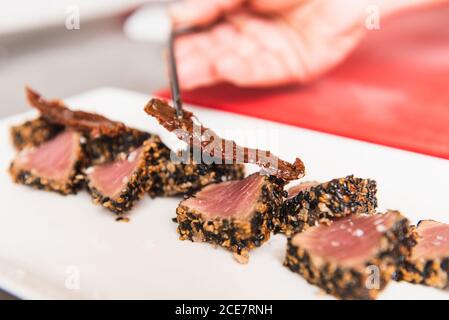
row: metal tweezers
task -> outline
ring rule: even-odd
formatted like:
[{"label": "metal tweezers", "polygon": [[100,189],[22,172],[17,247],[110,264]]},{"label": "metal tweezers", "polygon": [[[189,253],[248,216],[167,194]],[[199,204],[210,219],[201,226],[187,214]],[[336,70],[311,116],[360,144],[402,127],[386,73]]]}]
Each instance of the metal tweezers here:
[{"label": "metal tweezers", "polygon": [[175,38],[178,36],[194,32],[198,32],[202,31],[206,28],[210,27],[216,24],[218,22],[215,22],[206,26],[193,26],[175,29],[170,32],[168,47],[168,58],[169,78],[172,98],[174,106],[175,107],[177,116],[180,118],[183,116],[182,101],[180,92],[176,61],[174,44],[175,42]]},{"label": "metal tweezers", "polygon": [[184,29],[172,30],[170,34],[168,46],[168,57],[169,77],[171,93],[172,98],[174,106],[175,107],[177,116],[180,118],[183,116],[182,103],[181,95],[179,85],[175,53],[174,43],[177,36],[183,34],[193,31],[193,28],[188,28]]}]

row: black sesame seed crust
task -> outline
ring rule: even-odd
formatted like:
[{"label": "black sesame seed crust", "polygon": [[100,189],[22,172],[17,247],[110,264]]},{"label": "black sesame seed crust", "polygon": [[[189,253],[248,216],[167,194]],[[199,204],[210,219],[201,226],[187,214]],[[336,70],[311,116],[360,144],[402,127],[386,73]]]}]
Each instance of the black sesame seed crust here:
[{"label": "black sesame seed crust", "polygon": [[37,146],[53,138],[65,128],[59,125],[52,124],[47,121],[41,117],[35,119],[27,121],[22,124],[15,126],[11,127],[10,132],[11,139],[14,146],[19,151],[26,147],[30,147]]},{"label": "black sesame seed crust", "polygon": [[116,160],[121,154],[128,154],[139,147],[152,136],[150,133],[145,132],[135,129],[127,128],[126,131],[116,136],[112,137],[104,135],[93,138],[85,135],[86,141],[84,145],[85,152],[87,156],[91,161],[91,165],[95,165],[107,163]]},{"label": "black sesame seed crust", "polygon": [[84,186],[85,177],[82,171],[87,160],[81,148],[78,157],[78,159],[70,175],[68,180],[62,183],[57,181],[51,180],[37,176],[30,171],[21,169],[16,167],[13,161],[9,168],[10,175],[15,183],[23,184],[40,190],[57,192],[63,195],[75,194]]},{"label": "black sesame seed crust", "polygon": [[401,264],[394,276],[395,281],[405,281],[416,284],[421,284],[442,289],[449,289],[449,257],[444,257],[444,258],[425,260],[427,259],[421,259],[417,261],[412,261],[408,260]]},{"label": "black sesame seed crust", "polygon": [[284,201],[278,215],[274,218],[275,229],[275,233],[284,233],[288,236],[302,231],[308,227],[334,219],[353,214],[368,213],[373,213],[377,205],[377,197],[376,199],[377,188],[376,181],[368,179],[355,178],[352,174],[344,178],[334,179],[328,182],[317,185],[308,190],[300,192],[295,196]]},{"label": "black sesame seed crust", "polygon": [[[146,132],[127,127],[125,131],[113,137],[104,135],[99,136],[94,138],[83,132],[83,137],[85,141],[82,145],[85,154],[91,165],[103,164],[117,159],[122,154],[128,154],[142,145],[144,141],[148,140],[152,135]],[[37,146],[49,140],[54,137],[64,129],[64,126],[50,123],[45,119],[41,117],[28,121],[22,124],[11,128],[10,132],[13,144],[18,151],[27,146]]]},{"label": "black sesame seed crust", "polygon": [[[376,257],[366,262],[365,267],[355,269],[351,268],[341,267],[337,264],[333,262],[326,262],[319,266],[314,264],[312,254],[306,250],[292,244],[291,239],[288,240],[286,257],[283,264],[292,271],[301,274],[310,284],[314,284],[323,289],[326,293],[331,294],[341,299],[375,299],[379,293],[383,290],[390,280],[398,265],[400,264],[410,255],[412,247],[416,245],[417,234],[406,218],[402,218],[395,223],[392,228],[386,231],[381,241],[379,252]],[[379,288],[370,288],[366,285],[370,281],[369,277],[373,274],[369,272],[369,266],[377,266],[379,271]]]},{"label": "black sesame seed crust", "polygon": [[241,180],[244,176],[244,166],[240,164],[198,164],[193,162],[189,163],[175,163],[170,160],[170,150],[165,146],[166,150],[162,151],[163,155],[160,159],[160,164],[161,170],[151,172],[152,185],[149,189],[149,193],[151,197],[162,196],[190,195],[208,185],[213,183],[217,183],[230,180]]},{"label": "black sesame seed crust", "polygon": [[[394,278],[397,281],[405,281],[416,284],[421,284],[442,289],[449,289],[449,255],[431,259],[427,259],[423,257],[418,259],[413,259],[410,257],[403,262],[398,268],[397,272],[395,273]],[[416,231],[419,236],[418,230]]]},{"label": "black sesame seed crust", "polygon": [[156,164],[161,155],[160,148],[162,144],[158,136],[154,136],[144,142],[142,155],[140,155],[141,159],[136,170],[135,171],[124,189],[119,196],[114,199],[103,195],[94,187],[87,182],[87,189],[93,198],[94,203],[99,204],[117,214],[121,214],[130,210],[134,206],[135,201],[139,200],[148,189],[148,186],[151,182],[149,172],[150,169],[156,171],[161,169]]},{"label": "black sesame seed crust", "polygon": [[203,220],[201,213],[180,204],[177,209],[178,232],[181,240],[201,241],[221,246],[229,250],[239,256],[248,257],[249,250],[260,246],[270,238],[270,234],[274,227],[272,223],[273,216],[277,213],[283,200],[283,189],[284,181],[278,178],[271,176],[266,176],[264,182],[261,195],[255,206],[255,212],[250,220],[226,219],[217,218],[213,220]]},{"label": "black sesame seed crust", "polygon": [[[170,196],[190,194],[209,184],[230,180],[241,179],[244,177],[243,165],[198,164],[192,163],[175,163],[170,160],[170,149],[157,138],[153,142],[157,144],[158,156],[152,158],[148,171],[149,177],[148,179],[149,183],[147,187],[148,193],[151,197],[162,196]],[[85,147],[85,151],[91,161],[92,165],[105,163],[113,161],[123,154],[127,154],[133,150],[141,146],[144,141],[151,137],[158,137],[148,133],[133,129],[128,129],[125,133],[113,138],[107,136],[103,136],[93,139],[88,138]]]}]

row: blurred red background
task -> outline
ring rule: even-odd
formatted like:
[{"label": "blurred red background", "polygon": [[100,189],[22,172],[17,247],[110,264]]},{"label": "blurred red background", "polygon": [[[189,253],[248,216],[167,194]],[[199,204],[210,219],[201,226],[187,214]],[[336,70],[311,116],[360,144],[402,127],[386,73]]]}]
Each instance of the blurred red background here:
[{"label": "blurred red background", "polygon": [[[227,85],[222,85],[183,93],[184,100],[195,104],[270,120],[319,131],[449,159],[449,5],[437,8],[422,10],[397,16],[387,21],[381,21],[381,30],[368,31],[368,36],[357,50],[341,65],[325,76],[309,85],[298,85],[274,89],[242,89]],[[166,97],[170,96],[168,90],[162,90],[156,94]]]}]

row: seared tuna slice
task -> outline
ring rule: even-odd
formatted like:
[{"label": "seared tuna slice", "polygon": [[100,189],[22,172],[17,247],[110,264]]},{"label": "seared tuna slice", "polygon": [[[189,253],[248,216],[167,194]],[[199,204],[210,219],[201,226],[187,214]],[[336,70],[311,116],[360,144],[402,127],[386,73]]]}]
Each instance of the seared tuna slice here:
[{"label": "seared tuna slice", "polygon": [[431,220],[424,220],[419,223],[417,229],[418,236],[417,245],[413,248],[411,257],[400,267],[395,280],[402,280],[414,283],[423,284],[439,288],[445,289],[449,288],[449,224],[446,224]]},{"label": "seared tuna slice", "polygon": [[41,112],[41,117],[51,123],[71,128],[71,129],[82,132],[89,135],[91,137],[96,137],[104,135],[114,137],[126,131],[126,126],[120,122],[113,121],[101,115],[82,111],[74,111],[65,106],[63,102],[59,100],[53,100],[49,101],[42,98],[40,95],[29,88],[26,88],[26,93],[29,104]]},{"label": "seared tuna slice", "polygon": [[188,163],[176,163],[170,160],[170,150],[166,149],[164,156],[165,160],[162,165],[161,170],[153,171],[151,179],[153,183],[149,189],[149,193],[151,197],[160,196],[191,195],[193,193],[212,183],[218,183],[231,180],[241,180],[244,176],[244,166],[237,164],[196,164],[193,160]]},{"label": "seared tuna slice", "polygon": [[270,176],[263,176],[256,173],[242,180],[236,181],[230,181],[209,185],[191,197],[181,202],[177,209],[178,230],[181,240],[202,241],[221,246],[233,252],[239,262],[246,262],[250,248],[258,247],[268,240],[273,227],[272,219],[278,210],[283,200],[283,180]]},{"label": "seared tuna slice", "polygon": [[[152,134],[128,127],[115,136],[102,135],[93,137],[87,133],[80,131],[83,135],[82,142],[82,147],[87,159],[89,159],[91,164],[101,164],[113,161],[123,153],[127,154],[139,147],[152,136]],[[18,151],[28,146],[37,146],[44,142],[49,140],[59,133],[64,130],[64,126],[51,123],[42,117],[27,121],[20,125],[15,126],[11,128],[11,136],[13,144]]]},{"label": "seared tuna slice", "polygon": [[12,163],[10,167],[10,173],[14,181],[40,189],[58,192],[62,194],[74,194],[79,188],[83,180],[83,176],[80,172],[84,158],[80,142],[80,134],[69,130],[61,133],[52,139],[36,147],[27,147],[20,151],[16,158]]},{"label": "seared tuna slice", "polygon": [[40,117],[33,120],[26,121],[23,124],[11,127],[10,133],[12,142],[15,148],[19,151],[26,147],[34,147],[39,145],[49,140],[54,137],[64,129],[64,127],[50,123],[41,117]]},{"label": "seared tuna slice", "polygon": [[282,206],[278,216],[274,220],[276,227],[275,231],[284,233],[288,236],[301,231],[310,226],[325,222],[333,219],[355,214],[368,213],[372,213],[377,206],[377,200],[376,195],[377,189],[375,180],[356,178],[352,175],[344,178],[334,179],[326,183],[306,182],[293,187],[288,191],[289,197]]},{"label": "seared tuna slice", "polygon": [[287,181],[299,179],[304,176],[305,170],[303,162],[298,158],[292,163],[280,159],[269,151],[253,149],[237,145],[234,141],[221,139],[215,132],[201,125],[191,112],[183,110],[182,117],[178,116],[175,109],[162,100],[153,99],[148,102],[145,108],[146,113],[157,119],[160,124],[166,129],[171,132],[175,132],[178,138],[186,142],[190,142],[190,145],[201,150],[204,156],[220,159],[220,163],[235,164],[251,163],[260,166],[262,174],[272,175]]},{"label": "seared tuna slice", "polygon": [[116,160],[124,154],[128,154],[144,144],[144,142],[154,135],[132,128],[126,128],[126,130],[116,136],[112,137],[105,135],[93,138],[86,135],[85,153],[90,160],[92,165],[104,164]]},{"label": "seared tuna slice", "polygon": [[151,134],[135,129],[127,127],[123,123],[111,120],[101,115],[82,111],[71,110],[60,100],[47,101],[37,93],[26,87],[26,92],[29,104],[41,112],[40,121],[34,120],[40,126],[28,136],[37,136],[37,140],[42,135],[47,135],[45,129],[56,127],[62,128],[65,127],[72,128],[77,131],[83,133],[86,142],[84,146],[86,156],[90,159],[92,164],[101,164],[115,160],[119,154],[124,153],[128,154],[143,144],[143,142],[149,139]]},{"label": "seared tuna slice", "polygon": [[158,172],[154,176],[154,183],[149,192],[151,197],[161,196],[189,195],[196,191],[197,191],[208,185],[225,181],[242,179],[244,175],[244,169],[243,165],[236,165],[214,164],[209,165],[203,164],[175,164],[172,162],[168,161],[162,171]]},{"label": "seared tuna slice", "polygon": [[92,166],[86,170],[86,177],[88,181],[88,190],[91,194],[95,203],[100,204],[104,207],[118,214],[123,213],[131,209],[135,201],[140,199],[147,189],[149,181],[149,168],[157,170],[155,164],[160,156],[159,149],[160,140],[156,137],[148,139],[141,147],[136,149],[122,159],[119,159],[107,164]]},{"label": "seared tuna slice", "polygon": [[396,211],[390,211],[384,214],[351,216],[340,219],[329,225],[322,225],[309,228],[303,232],[297,234],[288,240],[287,252],[284,264],[291,270],[300,274],[310,283],[318,286],[330,294],[343,299],[374,299],[387,284],[398,264],[410,255],[411,249],[416,243],[416,235],[410,226],[408,220]]}]

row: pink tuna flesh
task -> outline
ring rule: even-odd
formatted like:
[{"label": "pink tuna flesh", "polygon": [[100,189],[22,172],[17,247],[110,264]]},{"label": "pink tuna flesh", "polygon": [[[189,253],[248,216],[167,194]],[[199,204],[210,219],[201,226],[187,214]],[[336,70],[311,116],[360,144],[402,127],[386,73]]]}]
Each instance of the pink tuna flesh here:
[{"label": "pink tuna flesh", "polygon": [[419,236],[417,245],[413,248],[412,257],[413,260],[422,258],[428,260],[432,260],[438,258],[449,257],[449,224],[446,224],[431,220],[421,221],[417,229],[417,231]]},{"label": "pink tuna flesh", "polygon": [[294,186],[288,189],[288,197],[290,198],[295,196],[299,193],[301,192],[308,191],[312,188],[320,184],[318,183],[320,182],[311,181],[309,182],[304,182]]},{"label": "pink tuna flesh", "polygon": [[86,170],[90,186],[94,188],[103,195],[113,199],[119,196],[121,192],[125,189],[133,174],[138,168],[143,152],[143,147],[140,147],[129,154],[126,159],[118,160],[107,164],[94,166]]},{"label": "pink tuna flesh", "polygon": [[48,141],[36,148],[27,148],[21,151],[15,161],[14,166],[23,170],[29,171],[33,174],[39,177],[60,182],[64,182],[69,179],[75,165],[79,158],[81,150],[80,141],[80,134],[72,131],[64,131],[51,140]]},{"label": "pink tuna flesh", "polygon": [[182,205],[199,212],[206,221],[214,218],[221,218],[228,219],[232,218],[243,219],[247,219],[251,217],[255,210],[255,206],[261,194],[262,187],[264,183],[264,177],[256,173],[242,180],[236,181],[229,181],[211,185],[206,187],[192,197],[182,202]]},{"label": "pink tuna flesh", "polygon": [[292,240],[292,244],[302,248],[311,253],[313,257],[321,258],[321,262],[333,262],[345,267],[361,267],[378,253],[381,240],[385,232],[395,224],[402,216],[397,212],[387,212],[389,213],[369,216],[353,216],[341,219],[328,226],[323,225],[311,228],[302,233],[295,235]]}]

